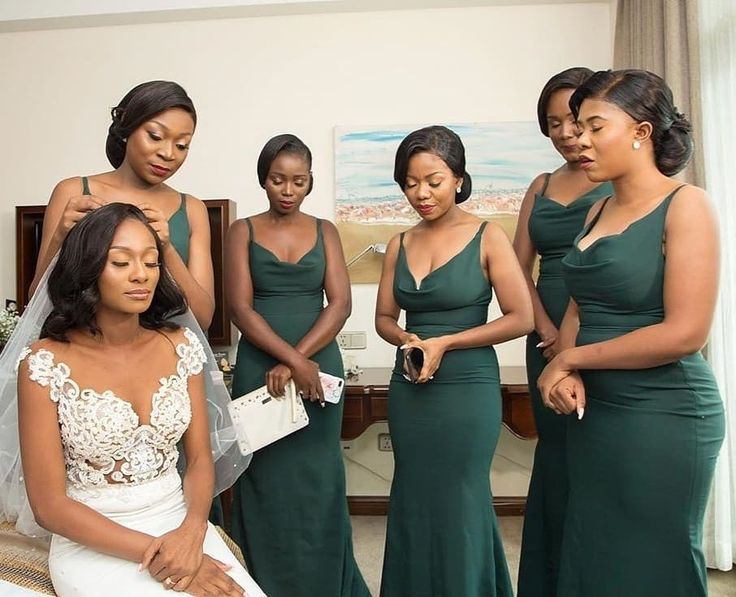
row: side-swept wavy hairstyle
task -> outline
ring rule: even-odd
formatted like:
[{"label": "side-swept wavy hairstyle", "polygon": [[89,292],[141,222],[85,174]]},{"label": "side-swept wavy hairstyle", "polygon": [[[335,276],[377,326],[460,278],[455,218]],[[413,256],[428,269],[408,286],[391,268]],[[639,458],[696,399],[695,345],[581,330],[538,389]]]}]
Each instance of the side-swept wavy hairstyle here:
[{"label": "side-swept wavy hairstyle", "polygon": [[[117,228],[124,220],[136,220],[144,224],[153,237],[160,256],[163,256],[163,247],[159,238],[140,209],[133,205],[121,203],[111,203],[89,213],[73,227],[63,242],[58,258],[48,279],[48,292],[53,309],[42,326],[40,338],[48,337],[58,341],[68,342],[67,332],[76,329],[88,331],[95,335],[101,333],[95,318],[100,299],[98,282],[108,260],[108,252]],[[178,329],[169,319],[186,311],[187,305],[185,298],[161,259],[160,276],[150,307],[140,315],[140,326],[149,329]]]}]

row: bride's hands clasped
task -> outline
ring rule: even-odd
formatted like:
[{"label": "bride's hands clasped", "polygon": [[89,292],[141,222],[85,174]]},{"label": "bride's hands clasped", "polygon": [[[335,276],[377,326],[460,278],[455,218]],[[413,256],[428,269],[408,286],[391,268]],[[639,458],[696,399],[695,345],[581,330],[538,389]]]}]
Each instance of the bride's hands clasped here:
[{"label": "bride's hands clasped", "polygon": [[166,588],[182,587],[177,590],[185,590],[202,565],[203,557],[203,544],[207,525],[188,525],[184,524],[179,527],[154,539],[144,553],[141,565],[141,570],[147,569],[152,577],[164,584]]}]

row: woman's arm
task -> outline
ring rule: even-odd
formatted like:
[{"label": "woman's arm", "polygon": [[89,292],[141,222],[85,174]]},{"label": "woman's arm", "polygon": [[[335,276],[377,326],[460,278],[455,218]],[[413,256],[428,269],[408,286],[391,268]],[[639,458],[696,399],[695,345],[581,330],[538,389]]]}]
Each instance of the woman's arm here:
[{"label": "woman's arm", "polygon": [[20,366],[18,374],[18,415],[21,456],[26,489],[34,516],[38,524],[52,533],[60,535],[100,552],[136,562],[140,562],[153,537],[127,528],[114,522],[101,514],[66,495],[65,463],[58,421],[56,404],[49,399],[49,387],[43,387],[30,379],[27,358]]},{"label": "woman's arm", "polygon": [[322,221],[322,229],[326,260],[326,267],[324,283],[327,304],[312,327],[302,339],[296,344],[296,349],[309,359],[313,355],[333,341],[344,325],[351,312],[351,291],[350,282],[338,232],[333,223],[326,221]]},{"label": "woman's arm", "polygon": [[[225,290],[230,317],[243,336],[253,345],[272,356],[279,362],[287,366],[291,372],[298,390],[307,396],[322,396],[322,390],[318,375],[319,367],[307,358],[293,346],[276,334],[262,316],[255,311],[253,304],[254,293],[249,263],[249,248],[250,234],[245,220],[238,220],[229,228],[226,239],[225,274]],[[283,395],[283,388],[274,388],[269,380],[269,390],[274,396]]]},{"label": "woman's arm", "polygon": [[81,194],[82,184],[80,176],[60,181],[53,190],[44,214],[42,238],[34,276],[29,289],[29,296],[33,295],[43,275],[72,227],[89,212],[105,204],[103,200],[95,196]]},{"label": "woman's arm", "polygon": [[163,258],[169,271],[184,295],[191,310],[201,328],[205,330],[210,326],[215,307],[214,294],[214,275],[211,254],[209,218],[204,203],[195,197],[187,196],[186,204],[187,214],[191,231],[187,264],[182,259],[169,239],[168,221],[163,213],[151,203],[143,203],[138,206],[148,217],[153,228],[157,231],[164,246]]},{"label": "woman's arm", "polygon": [[148,568],[151,575],[161,583],[168,578],[181,589],[186,589],[203,562],[203,544],[207,529],[207,520],[211,505],[215,479],[209,432],[209,426],[203,372],[188,378],[188,389],[191,407],[191,421],[183,437],[183,445],[186,458],[186,470],[183,481],[183,490],[186,506],[186,515],[179,527],[153,540],[146,552],[142,561],[143,568]]},{"label": "woman's arm", "polygon": [[414,334],[410,334],[398,325],[398,320],[400,313],[400,308],[395,301],[393,292],[394,278],[401,236],[397,235],[391,239],[387,246],[387,250],[385,255],[377,294],[375,314],[375,328],[379,336],[389,343],[395,346],[403,346],[410,340],[416,340],[420,339]]},{"label": "woman's arm", "polygon": [[549,317],[542,303],[532,276],[533,269],[536,261],[537,253],[529,234],[529,220],[536,198],[536,194],[542,189],[547,174],[541,174],[533,180],[526,193],[522,202],[518,218],[513,244],[514,249],[522,269],[531,298],[534,315],[534,327],[542,342],[541,347],[550,347],[556,342],[559,332]]}]

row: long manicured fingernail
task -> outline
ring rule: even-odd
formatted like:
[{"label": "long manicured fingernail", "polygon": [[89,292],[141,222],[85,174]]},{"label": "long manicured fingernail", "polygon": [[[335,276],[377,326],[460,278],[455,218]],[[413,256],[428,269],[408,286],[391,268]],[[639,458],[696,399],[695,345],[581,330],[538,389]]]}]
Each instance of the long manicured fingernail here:
[{"label": "long manicured fingernail", "polygon": [[407,345],[405,344],[404,344],[399,347],[399,348],[403,350],[404,349],[405,349]]},{"label": "long manicured fingernail", "polygon": [[578,420],[582,420],[585,410],[583,407],[579,407],[577,410]]},{"label": "long manicured fingernail", "polygon": [[540,348],[543,347],[544,343],[544,341],[539,342],[536,346],[536,348]]}]

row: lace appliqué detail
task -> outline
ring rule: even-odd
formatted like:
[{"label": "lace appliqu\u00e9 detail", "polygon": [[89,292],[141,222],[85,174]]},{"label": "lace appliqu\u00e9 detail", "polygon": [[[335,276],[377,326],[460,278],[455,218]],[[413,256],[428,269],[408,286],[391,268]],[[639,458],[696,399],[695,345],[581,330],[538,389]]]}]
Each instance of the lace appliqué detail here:
[{"label": "lace appliqu\u00e9 detail", "polygon": [[49,389],[49,398],[56,403],[65,458],[68,483],[78,489],[113,484],[138,484],[161,476],[175,469],[178,458],[177,444],[191,422],[191,407],[188,391],[188,378],[201,372],[205,355],[203,347],[194,333],[186,327],[184,332],[187,343],[182,342],[175,347],[179,357],[175,374],[160,379],[159,388],[152,397],[152,407],[149,424],[141,425],[138,417],[131,404],[108,390],[100,393],[90,389],[81,389],[71,377],[70,367],[63,363],[54,363],[54,354],[44,348],[28,356],[30,379]]}]

